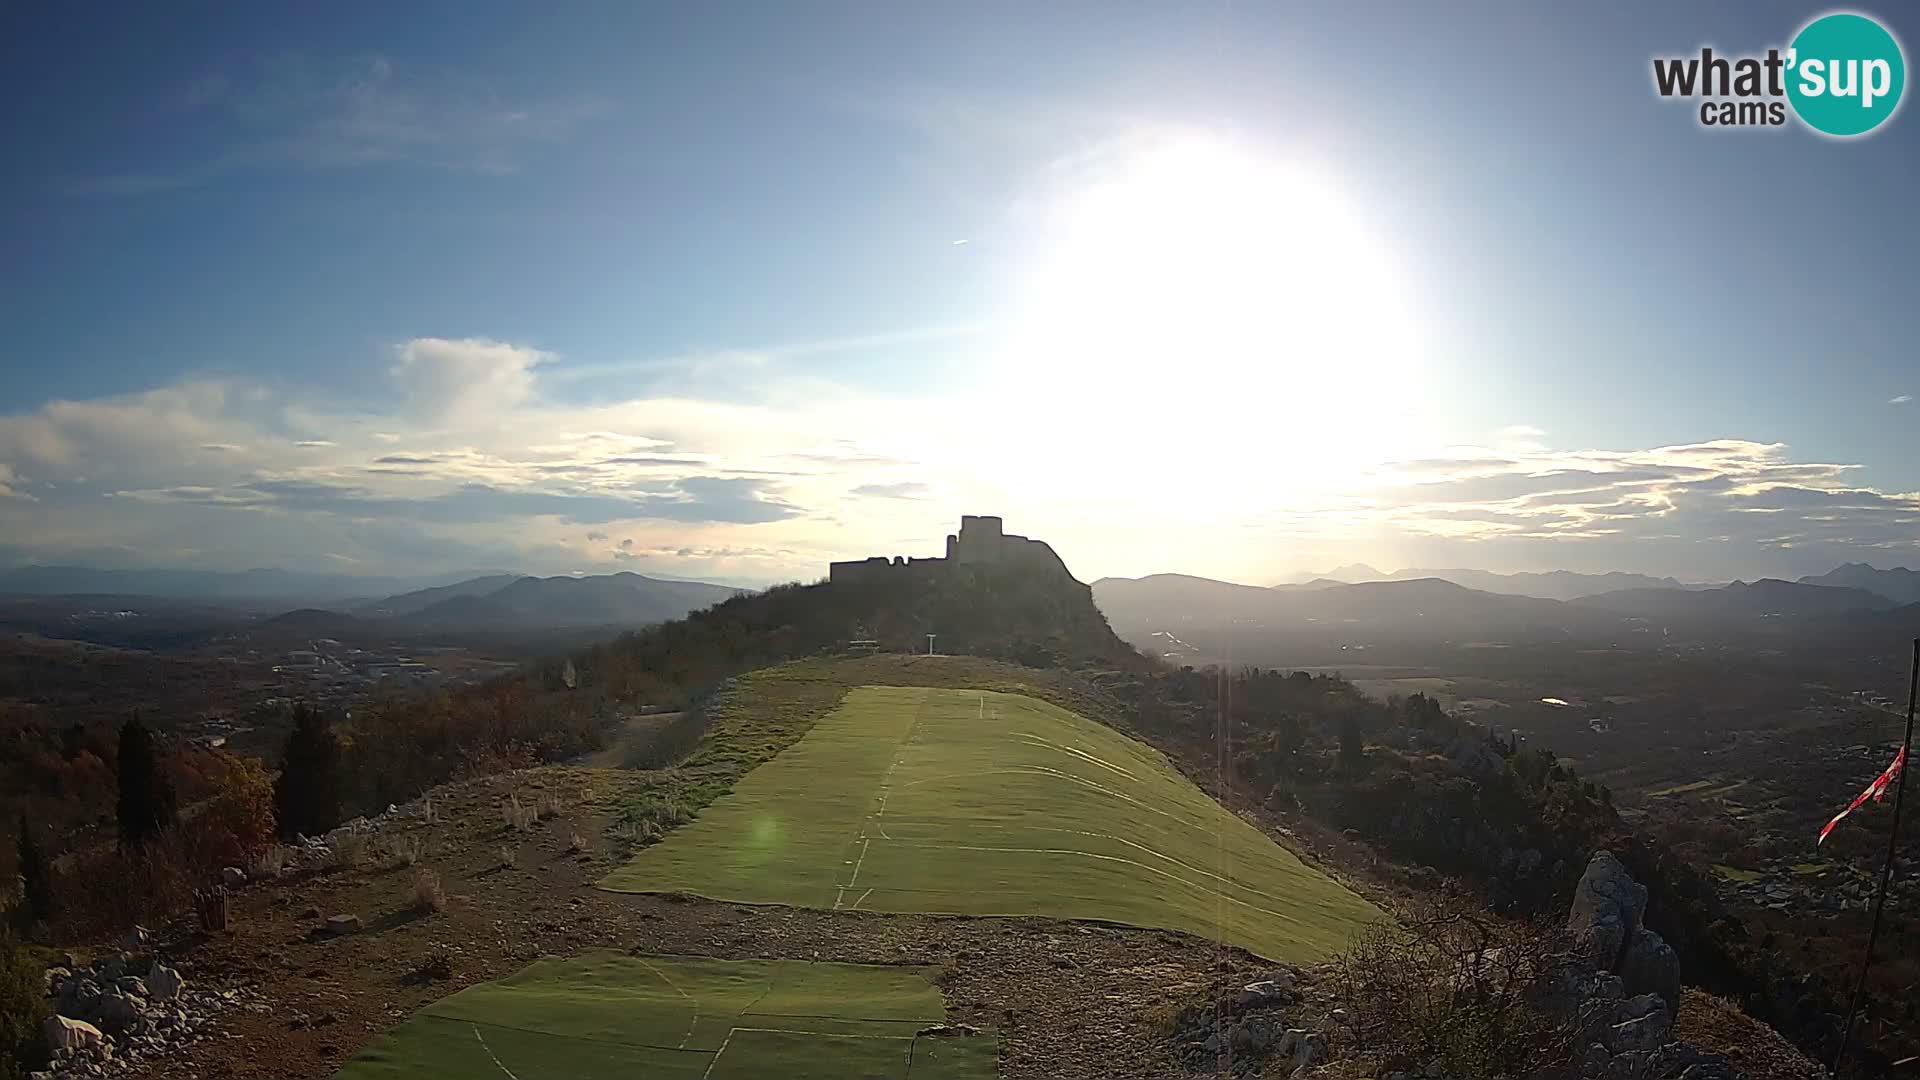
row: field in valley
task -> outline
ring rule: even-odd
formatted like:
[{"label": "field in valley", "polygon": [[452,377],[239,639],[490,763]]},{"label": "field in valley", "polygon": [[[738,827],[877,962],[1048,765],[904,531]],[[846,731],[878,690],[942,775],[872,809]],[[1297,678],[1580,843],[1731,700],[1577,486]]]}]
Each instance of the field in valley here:
[{"label": "field in valley", "polygon": [[1186,930],[1272,959],[1303,962],[1326,959],[1384,916],[1373,906],[1280,847],[1179,775],[1158,752],[1064,709],[1026,696],[977,690],[869,686],[855,689],[802,739],[740,780],[731,793],[602,881],[603,888],[624,892],[686,892],[718,900],[861,911],[1007,916],[1034,915]]}]

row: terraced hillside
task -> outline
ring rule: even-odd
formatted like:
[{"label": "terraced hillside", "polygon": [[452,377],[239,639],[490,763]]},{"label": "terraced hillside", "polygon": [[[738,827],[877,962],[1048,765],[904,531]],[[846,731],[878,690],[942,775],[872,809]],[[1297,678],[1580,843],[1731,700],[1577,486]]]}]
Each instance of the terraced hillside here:
[{"label": "terraced hillside", "polygon": [[502,1075],[523,1080],[646,1077],[656,1080],[755,1080],[776,1075],[793,1080],[841,1080],[846,1077],[990,1080],[995,1074],[995,1041],[990,1034],[946,1026],[942,997],[920,969],[783,960],[741,961],[704,958],[632,956],[601,951],[566,960],[542,960],[503,980],[476,985],[433,1004],[378,1040],[338,1075],[343,1080],[377,1080],[388,1077],[475,1077]]},{"label": "terraced hillside", "polygon": [[1006,916],[1035,915],[1184,930],[1240,946],[1270,959],[1309,962],[1327,958],[1384,915],[1371,904],[1293,856],[1186,780],[1156,751],[1059,707],[1025,696],[992,691],[870,686],[855,689],[802,739],[750,773],[697,818],[604,879],[602,887],[620,892],[686,892],[720,900],[870,911]]}]

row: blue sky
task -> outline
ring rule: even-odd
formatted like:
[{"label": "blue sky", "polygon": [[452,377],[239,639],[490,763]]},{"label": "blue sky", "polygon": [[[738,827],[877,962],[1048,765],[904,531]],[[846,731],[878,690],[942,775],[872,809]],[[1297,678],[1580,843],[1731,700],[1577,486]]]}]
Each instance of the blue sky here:
[{"label": "blue sky", "polygon": [[49,6],[0,14],[1,207],[0,492],[5,559],[200,566],[287,565],[386,574],[473,564],[552,572],[622,568],[751,582],[813,576],[828,558],[932,549],[960,512],[1005,512],[1011,528],[1052,539],[1081,577],[1178,569],[1259,582],[1337,563],[1636,570],[1713,578],[1818,572],[1842,558],[1919,563],[1918,397],[1914,117],[1845,144],[1800,129],[1712,132],[1651,90],[1650,56],[1779,46],[1820,7],[1441,5],[1101,4],[848,5],[336,5],[302,12],[191,5]]}]

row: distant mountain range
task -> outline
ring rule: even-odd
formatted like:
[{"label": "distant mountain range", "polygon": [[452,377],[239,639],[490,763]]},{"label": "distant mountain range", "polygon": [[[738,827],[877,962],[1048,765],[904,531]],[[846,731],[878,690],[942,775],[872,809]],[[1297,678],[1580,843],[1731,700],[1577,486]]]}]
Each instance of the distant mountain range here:
[{"label": "distant mountain range", "polygon": [[599,626],[639,626],[680,618],[745,591],[724,585],[654,578],[630,572],[603,575],[540,577],[509,575],[489,575],[447,585],[408,592],[355,606],[343,614],[363,619],[403,623],[413,627],[463,628],[477,626],[540,628]]},{"label": "distant mountain range", "polygon": [[1103,578],[1092,585],[1095,601],[1121,634],[1185,627],[1237,627],[1278,631],[1314,630],[1319,633],[1385,633],[1397,636],[1460,639],[1544,635],[1556,637],[1614,620],[1598,612],[1547,599],[1492,593],[1435,578],[1345,584],[1327,579],[1289,586],[1266,588],[1165,573],[1137,579]]},{"label": "distant mountain range", "polygon": [[93,595],[142,596],[250,605],[303,603],[324,604],[446,585],[474,577],[479,570],[418,577],[370,577],[258,569],[234,572],[164,569],[103,569],[74,566],[26,566],[0,569],[0,595]]},{"label": "distant mountain range", "polygon": [[1628,589],[1580,598],[1573,604],[1632,617],[1655,619],[1751,619],[1775,617],[1812,617],[1887,610],[1898,606],[1892,599],[1863,589],[1769,579],[1749,583],[1737,581],[1721,588],[1697,590],[1657,589]]},{"label": "distant mountain range", "polygon": [[1644,575],[1620,572],[1586,574],[1568,571],[1505,574],[1473,569],[1404,569],[1387,574],[1360,562],[1340,567],[1321,575],[1302,575],[1293,583],[1275,587],[1288,588],[1305,586],[1320,587],[1330,583],[1354,583],[1427,579],[1439,579],[1484,592],[1558,600],[1569,600],[1600,593],[1636,588],[1682,589],[1711,587],[1685,584],[1673,578],[1655,578]]},{"label": "distant mountain range", "polygon": [[1810,627],[1813,620],[1891,613],[1898,605],[1887,597],[1863,589],[1770,579],[1711,587],[1627,588],[1566,600],[1476,590],[1438,578],[1343,583],[1326,578],[1267,588],[1165,573],[1137,579],[1107,578],[1093,583],[1094,599],[1118,631],[1134,640],[1161,630],[1179,635],[1198,630],[1216,629],[1284,635],[1304,641],[1308,630],[1323,638],[1354,642],[1414,641],[1458,643],[1483,640],[1613,639],[1649,623],[1679,629],[1763,630],[1779,619]]},{"label": "distant mountain range", "polygon": [[1880,570],[1863,563],[1847,563],[1823,575],[1801,577],[1799,581],[1805,584],[1834,586],[1866,590],[1875,593],[1899,604],[1920,603],[1920,572],[1902,567]]}]

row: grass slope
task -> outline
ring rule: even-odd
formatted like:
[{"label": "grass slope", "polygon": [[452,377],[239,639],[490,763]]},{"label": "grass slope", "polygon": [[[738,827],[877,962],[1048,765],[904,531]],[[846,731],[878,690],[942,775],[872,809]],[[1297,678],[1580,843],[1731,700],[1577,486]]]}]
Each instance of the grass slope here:
[{"label": "grass slope", "polygon": [[922,1035],[922,1030],[945,1019],[942,998],[922,969],[788,961],[731,961],[683,957],[649,957],[599,952],[568,960],[544,959],[499,982],[479,984],[435,1003],[376,1041],[339,1074],[340,1080],[379,1080],[390,1077],[484,1077],[682,1080],[761,1080],[766,1077],[895,1080],[990,1080],[996,1073],[994,1038]]},{"label": "grass slope", "polygon": [[1317,961],[1341,949],[1367,926],[1385,917],[1372,905],[1287,852],[1180,776],[1159,752],[1058,706],[1018,694],[918,687],[861,687],[790,747],[747,775],[699,816],[602,881],[611,891],[686,892],[728,901],[894,912],[1048,916],[1187,930],[1278,960]]}]

